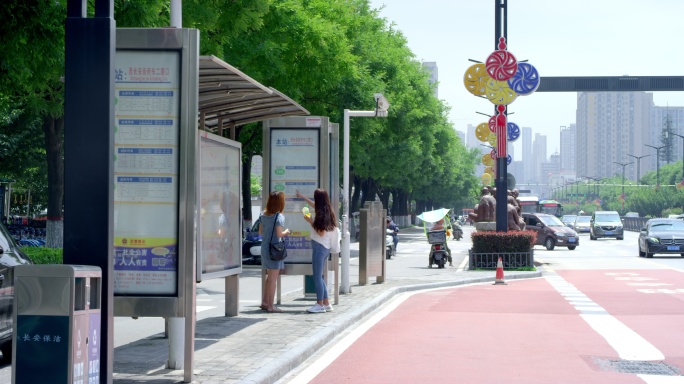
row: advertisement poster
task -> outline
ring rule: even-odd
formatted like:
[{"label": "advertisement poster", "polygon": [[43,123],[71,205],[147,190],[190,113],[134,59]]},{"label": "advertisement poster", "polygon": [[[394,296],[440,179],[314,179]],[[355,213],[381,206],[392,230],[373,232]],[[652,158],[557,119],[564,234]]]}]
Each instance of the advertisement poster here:
[{"label": "advertisement poster", "polygon": [[200,132],[200,215],[199,232],[200,236],[198,258],[201,262],[201,271],[202,275],[217,273],[224,276],[230,273],[224,272],[232,269],[235,273],[239,273],[242,258],[241,253],[241,203],[240,188],[241,156],[240,143],[231,141],[222,137],[205,132]]},{"label": "advertisement poster", "polygon": [[178,183],[179,145],[180,53],[168,51],[117,51],[115,63],[115,154],[114,170],[115,174],[114,229],[114,293],[118,295],[175,295],[177,288],[178,256]]},{"label": "advertisement poster", "polygon": [[[313,192],[320,186],[319,178],[320,128],[272,128],[271,133],[271,161],[270,190],[283,191],[286,195],[286,204],[284,212],[286,228],[290,229],[293,233],[286,237],[288,252],[286,263],[311,263],[311,244],[310,239],[311,225],[303,219],[301,210],[306,204],[304,200],[296,197],[297,191],[313,200]],[[312,213],[314,207],[309,207]]]}]

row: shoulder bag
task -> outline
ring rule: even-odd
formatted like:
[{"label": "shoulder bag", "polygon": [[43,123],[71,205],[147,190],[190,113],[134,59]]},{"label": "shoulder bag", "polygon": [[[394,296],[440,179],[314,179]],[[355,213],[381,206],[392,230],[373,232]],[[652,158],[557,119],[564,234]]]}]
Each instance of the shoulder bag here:
[{"label": "shoulder bag", "polygon": [[[285,243],[282,239],[278,239],[280,240],[276,243],[270,242],[269,251],[271,260],[278,261],[284,260],[287,256],[287,249]],[[275,234],[275,227],[277,223],[277,218],[279,213],[277,213],[275,217],[272,233],[271,242]]]}]

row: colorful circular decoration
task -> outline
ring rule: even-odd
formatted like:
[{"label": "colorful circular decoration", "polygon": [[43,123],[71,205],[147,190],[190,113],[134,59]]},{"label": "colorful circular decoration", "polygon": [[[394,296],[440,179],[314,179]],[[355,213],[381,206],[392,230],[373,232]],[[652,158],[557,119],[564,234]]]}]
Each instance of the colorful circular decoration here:
[{"label": "colorful circular decoration", "polygon": [[507,137],[509,141],[514,141],[518,139],[520,135],[520,129],[518,125],[514,123],[508,121],[507,126]]},{"label": "colorful circular decoration", "polygon": [[492,146],[496,146],[497,144],[497,137],[496,133],[493,132],[489,132],[489,135],[487,136],[487,140],[490,145]]},{"label": "colorful circular decoration", "polygon": [[495,174],[494,168],[490,166],[491,167],[485,167],[484,172],[486,174],[490,174],[492,176],[496,175]]},{"label": "colorful circular decoration", "polygon": [[499,50],[494,51],[486,60],[485,64],[487,72],[492,79],[499,81],[505,81],[514,76],[518,68],[517,60],[514,55],[507,51],[504,37],[500,37],[498,46]]},{"label": "colorful circular decoration", "polygon": [[483,165],[488,166],[490,167],[494,165],[494,160],[491,156],[491,154],[484,154],[481,159]]},{"label": "colorful circular decoration", "polygon": [[540,77],[535,67],[528,63],[519,63],[517,72],[507,81],[510,88],[519,95],[527,95],[531,94],[537,90],[540,84]]},{"label": "colorful circular decoration", "polygon": [[510,165],[512,161],[512,157],[509,153],[509,155],[507,155],[507,165]]},{"label": "colorful circular decoration", "polygon": [[488,174],[489,173],[484,173],[481,178],[482,182],[483,185],[487,186],[491,185],[492,179],[492,175]]},{"label": "colorful circular decoration", "polygon": [[488,100],[494,104],[499,105],[507,105],[513,102],[517,98],[517,94],[509,87],[507,82],[503,81],[498,81],[491,79],[487,82],[486,89],[486,93],[485,95]]},{"label": "colorful circular decoration", "polygon": [[488,128],[487,123],[480,123],[476,128],[475,132],[477,139],[483,142],[487,140],[489,134],[491,133]]},{"label": "colorful circular decoration", "polygon": [[464,84],[467,90],[474,95],[483,96],[485,95],[485,89],[486,83],[490,78],[487,73],[486,68],[484,64],[475,64],[467,69],[464,75]]},{"label": "colorful circular decoration", "polygon": [[495,161],[497,158],[498,157],[495,149],[492,149],[492,151],[490,153],[491,158]]},{"label": "colorful circular decoration", "polygon": [[488,122],[488,125],[491,132],[496,132],[496,117],[495,115],[491,117]]}]

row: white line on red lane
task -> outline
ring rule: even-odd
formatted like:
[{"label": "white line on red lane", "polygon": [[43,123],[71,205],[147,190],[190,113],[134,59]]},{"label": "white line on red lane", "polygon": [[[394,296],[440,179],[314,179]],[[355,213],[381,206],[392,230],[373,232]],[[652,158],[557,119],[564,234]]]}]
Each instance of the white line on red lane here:
[{"label": "white line on red lane", "polygon": [[545,273],[545,278],[553,288],[557,290],[572,305],[580,312],[580,316],[600,335],[613,347],[621,358],[627,360],[648,361],[661,360],[665,358],[662,352],[616,318],[611,315],[604,309],[592,301],[583,293],[556,273],[552,269],[547,267]]}]

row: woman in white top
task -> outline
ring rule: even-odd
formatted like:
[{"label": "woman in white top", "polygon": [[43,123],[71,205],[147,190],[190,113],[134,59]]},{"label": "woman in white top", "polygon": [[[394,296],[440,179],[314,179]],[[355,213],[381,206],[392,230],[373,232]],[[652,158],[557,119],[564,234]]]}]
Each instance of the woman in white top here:
[{"label": "woman in white top", "polygon": [[314,199],[313,201],[297,192],[297,197],[302,198],[315,209],[315,214],[314,218],[305,215],[304,219],[311,224],[313,231],[311,232],[312,250],[313,281],[315,286],[317,303],[306,311],[312,313],[321,313],[333,311],[333,306],[329,303],[327,288],[323,276],[325,262],[332,248],[335,251],[339,252],[339,231],[337,227],[337,219],[328,194],[324,189],[319,188],[314,191]]}]

